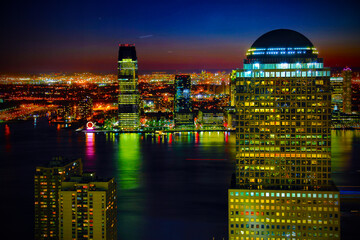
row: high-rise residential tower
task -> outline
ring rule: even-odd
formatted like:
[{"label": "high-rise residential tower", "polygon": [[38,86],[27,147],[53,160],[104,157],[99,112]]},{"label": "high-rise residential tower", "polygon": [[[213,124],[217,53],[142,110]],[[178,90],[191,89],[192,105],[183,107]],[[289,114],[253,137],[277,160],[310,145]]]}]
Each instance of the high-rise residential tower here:
[{"label": "high-rise residential tower", "polygon": [[134,44],[119,44],[118,65],[118,81],[119,87],[118,108],[119,114],[118,112],[119,127],[124,130],[133,130],[139,128],[139,102],[138,79],[138,66],[136,52]]},{"label": "high-rise residential tower", "polygon": [[70,239],[117,240],[117,230],[116,225],[117,221],[116,184],[113,178],[109,179],[101,179],[96,177],[94,173],[87,173],[81,176],[72,176],[69,180],[62,182],[61,191],[59,191],[59,205],[60,209],[59,214],[59,239]]},{"label": "high-rise residential tower", "polygon": [[174,86],[175,84],[174,108],[174,123],[176,128],[187,127],[194,127],[194,117],[192,109],[191,94],[191,80],[190,75],[181,74],[175,75],[175,79]]},{"label": "high-rise residential tower", "polygon": [[77,111],[78,118],[83,119],[88,119],[92,117],[93,115],[93,104],[92,97],[91,99],[88,95],[87,97],[79,101]]},{"label": "high-rise residential tower", "polygon": [[331,76],[330,81],[332,96],[332,103],[331,108],[334,112],[334,110],[341,111],[342,113],[343,107],[343,78],[341,77],[332,77]]},{"label": "high-rise residential tower", "polygon": [[323,68],[323,62],[313,44],[303,35],[292,30],[278,29],[267,33],[258,38],[247,52],[243,70],[235,70],[231,76],[236,82],[236,106],[237,116],[236,145],[236,169],[231,187],[228,192],[229,204],[229,240],[262,239],[340,239],[340,204],[339,193],[331,178],[331,146],[330,115],[331,111],[330,68]]},{"label": "high-rise residential tower", "polygon": [[348,67],[344,69],[342,73],[343,79],[343,113],[350,114],[352,113],[352,89],[352,85],[351,81],[352,77],[352,70]]},{"label": "high-rise residential tower", "polygon": [[58,239],[59,235],[59,192],[61,188],[61,183],[66,179],[73,175],[77,175],[82,174],[82,164],[81,159],[73,160],[67,160],[60,157],[56,157],[46,166],[42,166],[36,167],[36,170],[34,178],[34,183],[35,219],[35,224],[34,229],[35,235],[35,239]]}]

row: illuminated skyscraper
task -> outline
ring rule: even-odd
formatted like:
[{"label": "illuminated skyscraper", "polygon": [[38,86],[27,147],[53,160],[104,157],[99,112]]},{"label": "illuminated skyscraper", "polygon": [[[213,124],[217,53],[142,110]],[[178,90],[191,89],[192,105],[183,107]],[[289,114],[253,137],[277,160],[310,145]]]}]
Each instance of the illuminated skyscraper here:
[{"label": "illuminated skyscraper", "polygon": [[93,102],[91,98],[90,97],[86,97],[79,102],[77,110],[78,110],[78,118],[83,119],[87,119],[92,117],[93,113]]},{"label": "illuminated skyscraper", "polygon": [[191,94],[191,80],[190,75],[180,74],[182,75],[175,75],[175,85],[174,108],[174,123],[176,128],[187,127],[194,127],[194,117],[192,109]]},{"label": "illuminated skyscraper", "polygon": [[228,192],[229,204],[229,240],[262,239],[297,239],[339,239],[340,231],[340,204],[339,193],[331,178],[331,146],[330,115],[331,111],[330,68],[323,68],[323,62],[313,44],[303,35],[291,30],[280,29],[269,32],[258,38],[247,52],[247,57],[244,61],[244,69],[233,71],[232,77],[236,82],[236,106],[238,123],[236,134],[236,169],[231,188]]},{"label": "illuminated skyscraper", "polygon": [[118,74],[119,94],[118,101],[119,113],[118,117],[119,121],[119,127],[124,130],[132,130],[138,128],[139,124],[139,102],[138,79],[138,68],[136,52],[134,44],[119,44],[118,67]]},{"label": "illuminated skyscraper", "polygon": [[350,114],[352,113],[352,89],[352,85],[351,81],[352,77],[352,72],[350,68],[345,68],[342,73],[343,77],[343,113]]},{"label": "illuminated skyscraper", "polygon": [[334,110],[341,110],[342,112],[343,106],[343,78],[341,77],[331,77],[330,80],[331,89],[332,95],[331,94],[332,102],[331,108],[334,112]]},{"label": "illuminated skyscraper", "polygon": [[36,170],[34,178],[34,182],[35,218],[35,239],[58,239],[59,235],[59,193],[61,186],[61,184],[64,180],[72,175],[82,174],[82,164],[81,159],[73,160],[69,161],[59,157],[52,160],[47,167],[36,167]]},{"label": "illuminated skyscraper", "polygon": [[60,200],[59,203],[60,208],[59,215],[60,219],[59,232],[59,239],[90,239],[116,240],[117,236],[116,223],[117,223],[116,184],[113,178],[109,179],[100,179],[95,176],[95,173],[87,173],[82,176],[76,177],[71,177],[70,180],[62,182],[61,191],[59,191]]}]

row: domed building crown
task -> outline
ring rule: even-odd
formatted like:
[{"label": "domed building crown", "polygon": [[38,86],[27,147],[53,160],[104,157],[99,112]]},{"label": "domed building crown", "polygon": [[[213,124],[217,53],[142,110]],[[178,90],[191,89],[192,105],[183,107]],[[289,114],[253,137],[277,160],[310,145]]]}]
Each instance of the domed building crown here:
[{"label": "domed building crown", "polygon": [[276,59],[303,58],[317,58],[318,53],[316,49],[310,40],[306,37],[300,33],[292,30],[286,29],[278,29],[266,33],[259,37],[252,45],[250,49],[246,52],[247,59],[251,61],[255,60],[264,61],[276,58]]},{"label": "domed building crown", "polygon": [[261,36],[255,41],[251,47],[252,48],[263,48],[282,47],[286,48],[303,47],[313,47],[313,45],[310,40],[303,35],[295,31],[287,29],[278,29],[266,33]]}]

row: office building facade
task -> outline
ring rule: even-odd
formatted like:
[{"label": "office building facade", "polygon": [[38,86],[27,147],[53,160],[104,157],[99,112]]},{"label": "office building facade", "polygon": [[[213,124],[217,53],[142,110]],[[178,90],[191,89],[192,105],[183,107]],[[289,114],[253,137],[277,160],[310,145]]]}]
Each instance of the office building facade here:
[{"label": "office building facade", "polygon": [[352,113],[352,81],[351,83],[352,75],[352,71],[350,68],[346,68],[342,71],[343,81],[343,113],[350,114]]},{"label": "office building facade", "polygon": [[73,177],[69,180],[62,183],[61,191],[59,193],[59,210],[59,239],[70,239],[117,240],[117,230],[116,226],[117,222],[116,185],[114,179],[100,179],[95,176],[95,173],[87,173],[82,176]]},{"label": "office building facade", "polygon": [[236,141],[236,169],[229,193],[229,240],[262,239],[340,239],[340,208],[339,193],[331,179],[331,143],[330,120],[331,108],[330,69],[323,66],[323,62],[313,44],[303,35],[292,30],[278,29],[267,33],[258,38],[247,52],[243,70],[232,71],[232,78],[236,83],[236,106],[237,118]]},{"label": "office building facade", "polygon": [[119,86],[118,107],[118,120],[119,128],[123,130],[136,130],[139,126],[139,107],[140,97],[138,87],[138,65],[136,53],[135,46],[134,44],[119,44],[118,65],[118,82]]},{"label": "office building facade", "polygon": [[93,114],[93,102],[92,98],[91,98],[87,96],[87,97],[81,100],[78,105],[77,112],[77,117],[80,119],[88,119],[88,120],[92,118]]},{"label": "office building facade", "polygon": [[181,74],[179,75],[175,75],[175,79],[174,86],[175,90],[174,103],[174,122],[175,128],[190,127],[194,127],[194,116],[192,107],[191,94],[191,79],[190,75]]},{"label": "office building facade", "polygon": [[34,199],[35,207],[34,211],[35,217],[35,224],[34,229],[35,235],[35,239],[58,239],[59,235],[58,232],[59,220],[59,199],[58,195],[61,188],[61,183],[67,178],[73,175],[82,174],[82,163],[81,159],[73,160],[67,160],[60,157],[56,157],[46,166],[42,166],[36,167],[36,170],[34,178]]},{"label": "office building facade", "polygon": [[342,113],[343,107],[343,78],[341,77],[332,77],[330,78],[331,90],[332,93],[331,98],[331,107],[332,111],[341,111]]}]

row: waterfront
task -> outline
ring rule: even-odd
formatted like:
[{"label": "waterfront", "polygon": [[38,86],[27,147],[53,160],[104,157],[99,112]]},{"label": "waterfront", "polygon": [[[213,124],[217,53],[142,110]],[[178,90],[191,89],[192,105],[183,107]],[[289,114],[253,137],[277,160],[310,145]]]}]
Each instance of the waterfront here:
[{"label": "waterfront", "polygon": [[[45,119],[39,119],[36,123],[28,121],[0,125],[1,186],[3,190],[1,202],[3,216],[8,216],[9,220],[4,227],[10,235],[15,233],[18,239],[33,238],[33,177],[35,166],[45,162],[55,156],[79,157],[83,159],[85,170],[94,171],[101,176],[114,176],[118,184],[118,239],[213,239],[221,239],[227,236],[227,189],[233,169],[233,161],[235,157],[235,133],[215,132],[168,134],[162,138],[142,134],[90,133],[82,133],[50,126]],[[342,239],[350,239],[360,218],[356,213],[351,213],[351,210],[360,210],[359,198],[354,199],[350,192],[358,189],[360,182],[360,131],[338,131],[332,131],[332,156],[333,178],[345,197],[341,204],[344,235]],[[18,231],[20,225],[23,231]]]}]

